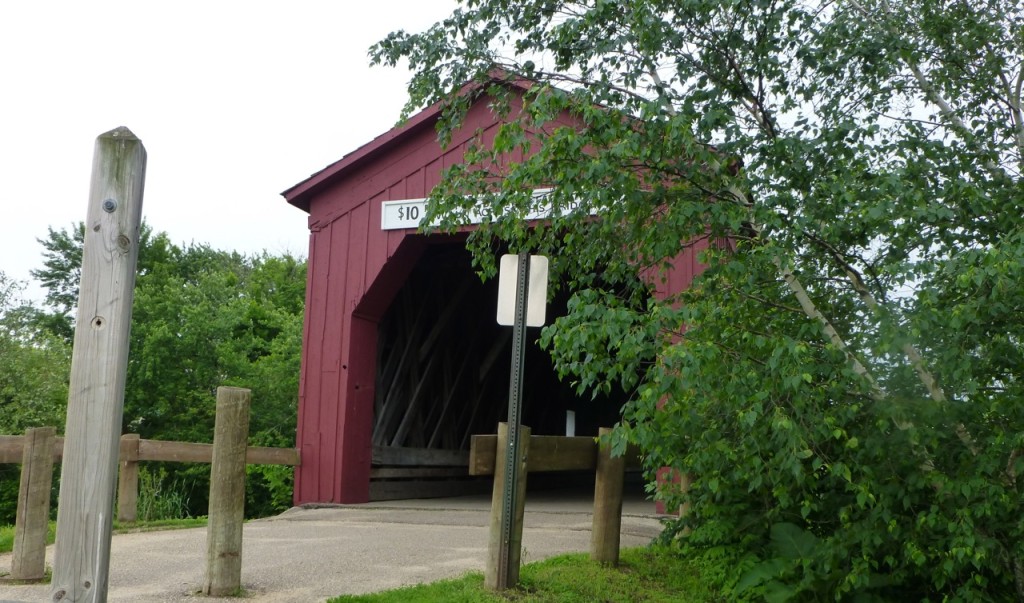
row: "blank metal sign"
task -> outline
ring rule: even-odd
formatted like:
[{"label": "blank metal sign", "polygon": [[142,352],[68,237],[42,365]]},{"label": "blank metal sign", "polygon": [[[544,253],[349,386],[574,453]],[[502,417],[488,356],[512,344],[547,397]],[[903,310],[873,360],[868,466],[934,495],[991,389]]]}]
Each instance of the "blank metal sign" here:
[{"label": "blank metal sign", "polygon": [[[545,325],[548,272],[549,262],[547,256],[530,256],[527,305],[527,327],[538,327]],[[499,269],[499,285],[497,311],[497,323],[508,327],[514,325],[518,275],[518,255],[506,254],[501,257]]]}]

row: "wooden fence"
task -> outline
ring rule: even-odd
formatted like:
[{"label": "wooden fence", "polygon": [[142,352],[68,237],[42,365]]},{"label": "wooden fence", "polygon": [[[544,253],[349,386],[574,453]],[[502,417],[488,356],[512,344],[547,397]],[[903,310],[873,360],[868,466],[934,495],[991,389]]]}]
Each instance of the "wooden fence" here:
[{"label": "wooden fence", "polygon": [[[137,514],[139,462],[148,461],[198,463],[212,463],[213,444],[140,439],[137,434],[123,434],[120,441],[118,492],[118,521],[136,521]],[[250,447],[246,450],[246,463],[295,466],[300,464],[299,449],[288,448]],[[0,436],[0,463],[21,463],[26,436]],[[54,439],[53,452],[54,461],[61,461],[63,453],[63,438],[59,437]]]},{"label": "wooden fence", "polygon": [[[614,564],[618,563],[624,471],[640,467],[639,454],[631,446],[624,457],[612,457],[606,445],[601,445],[592,437],[530,436],[526,443],[524,480],[529,473],[571,471],[596,471],[591,557],[601,562]],[[436,467],[426,470],[441,478],[465,472],[467,462],[469,476],[495,475],[498,461],[499,435],[473,435],[469,452],[434,451],[437,458],[424,459],[425,451],[380,447],[374,448],[374,463],[393,467],[374,467],[375,478],[424,477],[422,464],[428,461]],[[213,463],[213,444],[192,443],[141,439],[137,434],[121,435],[119,451],[118,516],[119,521],[135,521],[137,517],[139,463],[143,461]],[[246,447],[245,464],[267,464],[293,466],[300,465],[300,450],[289,448]],[[0,463],[23,463],[27,436],[0,436]],[[62,460],[64,438],[53,438],[51,454],[54,461]],[[500,488],[493,488],[492,516],[497,512],[501,497]],[[520,518],[526,491],[516,502]],[[610,430],[602,429],[602,435]]]},{"label": "wooden fence", "polygon": [[[192,443],[141,439],[138,434],[124,434],[120,438],[117,510],[118,520],[128,522],[137,521],[139,463],[145,461],[170,462],[214,463],[214,444]],[[50,478],[45,478],[45,488],[34,488],[41,491],[36,502],[31,502],[25,484],[42,479],[26,480],[23,475],[18,510],[18,522],[16,526],[14,563],[12,577],[28,581],[42,580],[44,573],[44,558],[38,552],[45,552]],[[52,463],[63,459],[64,439],[53,437],[53,428],[44,428],[50,432],[47,438],[35,437],[40,429],[30,430],[26,436],[0,436],[0,463],[23,463],[23,474],[30,463],[33,472],[52,467]],[[294,466],[300,464],[300,450],[262,447],[245,447],[245,464],[266,464]],[[241,516],[239,511],[237,528],[240,535]],[[219,575],[212,569],[207,573],[215,576]],[[236,581],[238,576],[229,579]],[[47,455],[45,447],[50,449]]]},{"label": "wooden fence", "polygon": [[[636,469],[641,467],[638,450],[631,446],[623,457],[612,457],[608,445],[601,445],[593,437],[530,436],[522,445],[526,468],[521,477],[523,484],[530,473],[588,470],[596,473],[591,545],[591,558],[602,563],[618,564],[624,475],[626,469]],[[498,556],[494,553],[500,536],[496,528],[502,500],[500,483],[503,471],[498,465],[500,443],[504,445],[506,426],[500,423],[498,435],[472,435],[469,462],[469,475],[494,475],[490,543],[484,583],[492,588],[497,569]],[[522,518],[525,495],[525,486],[515,501],[515,516]],[[601,435],[609,434],[611,429],[601,428]],[[522,525],[518,525],[520,537]]]}]

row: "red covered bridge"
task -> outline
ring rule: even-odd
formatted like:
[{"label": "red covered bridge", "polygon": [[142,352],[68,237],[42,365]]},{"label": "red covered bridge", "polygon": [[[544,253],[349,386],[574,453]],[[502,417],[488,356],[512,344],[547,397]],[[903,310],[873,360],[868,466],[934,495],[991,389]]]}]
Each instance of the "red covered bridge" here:
[{"label": "red covered bridge", "polygon": [[[423,235],[416,232],[417,216],[408,215],[439,181],[443,169],[461,161],[467,144],[479,129],[491,137],[500,123],[484,97],[471,106],[464,124],[444,150],[439,146],[434,128],[441,109],[430,107],[283,193],[289,203],[309,213],[310,245],[297,433],[302,463],[297,469],[294,496],[295,504],[319,502],[356,503],[379,499],[453,495],[473,486],[466,476],[470,434],[493,433],[507,411],[511,330],[495,324],[496,282],[482,283],[473,273],[462,235]],[[618,420],[622,400],[580,401],[555,377],[549,357],[534,346],[528,351],[523,421],[537,435],[565,435],[567,413],[573,413],[576,435],[590,435]],[[698,269],[694,248],[682,255],[664,287],[666,293],[687,287]],[[564,310],[564,300],[555,300],[548,312],[549,319]]]}]

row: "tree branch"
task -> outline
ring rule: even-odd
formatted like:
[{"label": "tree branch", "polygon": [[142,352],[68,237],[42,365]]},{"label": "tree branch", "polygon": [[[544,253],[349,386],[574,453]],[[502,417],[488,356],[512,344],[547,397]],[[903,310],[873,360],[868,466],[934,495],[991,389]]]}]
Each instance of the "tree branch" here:
[{"label": "tree branch", "polygon": [[[948,102],[939,93],[921,69],[917,62],[908,56],[904,56],[903,60],[926,98],[938,107],[940,113],[963,138],[966,144],[975,138],[974,135]],[[850,0],[851,5],[858,11],[865,20],[876,24],[883,29],[886,33],[898,38],[900,34],[887,23],[880,23],[872,13],[868,11],[859,0]],[[986,159],[983,164],[986,170],[994,177],[1001,179],[1006,178],[1007,174],[1000,166],[990,159]],[[883,12],[889,17],[893,16],[891,8],[887,0],[882,0],[881,5]]]},{"label": "tree branch", "polygon": [[[838,349],[843,352],[854,372],[869,384],[871,398],[876,401],[886,400],[886,395],[865,365],[855,356],[829,319],[822,314],[790,267],[782,262],[781,258],[775,257],[773,261],[777,268],[779,275],[796,298],[804,314],[819,324],[828,340]],[[937,388],[934,379],[924,366],[923,360],[915,348],[908,341],[904,350],[931,394],[934,389],[944,401],[942,390]],[[663,93],[664,85],[653,64],[647,60],[648,75],[659,89],[659,98],[669,115],[677,115],[676,109]],[[867,293],[862,299],[870,308],[875,308],[877,303],[856,270],[847,272],[857,293]],[[727,192],[752,214],[753,204],[746,194],[736,186],[730,186]],[[978,454],[970,435],[962,424],[958,424],[955,429],[958,436],[973,454]],[[754,115],[762,129],[771,136],[777,135],[770,121],[765,123],[765,116]],[[934,470],[934,464],[925,451],[915,450],[915,454],[922,458],[922,467],[929,471]],[[753,94],[733,62],[731,68],[748,94]],[[912,424],[893,418],[894,424],[901,430],[909,429]],[[759,229],[752,219],[748,222],[756,238],[759,234]],[[950,107],[950,115],[957,119]],[[855,6],[861,6],[855,1]]]},{"label": "tree branch", "polygon": [[1021,94],[1024,83],[1024,65],[1021,65],[1015,85],[1012,89],[1007,84],[1008,99],[1014,119],[1015,132],[1017,137],[1018,155],[1018,162],[1021,172],[1024,172],[1024,116],[1022,113],[1021,103],[1022,99]]}]

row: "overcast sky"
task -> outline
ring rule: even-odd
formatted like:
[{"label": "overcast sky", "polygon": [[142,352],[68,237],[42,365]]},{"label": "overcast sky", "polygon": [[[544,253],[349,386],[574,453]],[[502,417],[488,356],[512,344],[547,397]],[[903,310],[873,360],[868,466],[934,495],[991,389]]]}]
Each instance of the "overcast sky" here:
[{"label": "overcast sky", "polygon": [[407,71],[368,66],[367,48],[394,29],[420,30],[449,14],[455,0],[289,1],[180,0],[170,3],[92,0],[0,3],[0,192],[4,214],[0,222],[0,271],[18,280],[29,280],[29,270],[41,267],[41,244],[49,226],[59,230],[85,218],[94,138],[121,125],[130,128],[149,152],[143,214],[153,229],[166,231],[175,243],[201,242],[224,250],[286,252],[306,257],[308,241],[306,214],[286,203],[279,193],[395,125],[406,96]]}]

